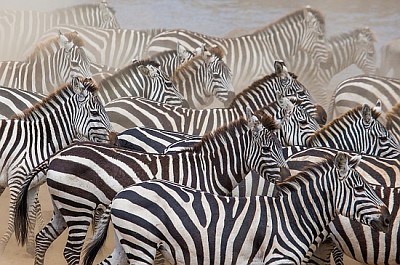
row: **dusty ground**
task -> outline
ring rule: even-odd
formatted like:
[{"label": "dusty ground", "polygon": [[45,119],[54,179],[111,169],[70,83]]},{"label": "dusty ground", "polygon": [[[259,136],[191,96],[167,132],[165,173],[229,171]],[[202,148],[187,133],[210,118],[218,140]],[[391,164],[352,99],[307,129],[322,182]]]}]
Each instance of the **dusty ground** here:
[{"label": "dusty ground", "polygon": [[[18,245],[13,235],[4,253],[0,258],[0,265],[33,265],[33,259],[30,255],[26,253],[25,249]],[[48,265],[52,265],[56,264],[59,265],[66,264],[62,254],[66,239],[66,233],[64,232],[51,246],[47,252],[45,262]],[[8,202],[9,194],[7,189],[0,198],[0,236],[2,236],[6,229],[7,223]],[[49,201],[49,198],[47,194],[47,187],[43,186],[40,191],[40,201],[42,205],[43,217],[46,221],[50,220],[52,211],[52,207]],[[109,239],[106,245],[98,259],[99,261],[110,253],[112,252],[112,238]],[[349,259],[346,259],[345,265],[355,265],[360,264]]]}]

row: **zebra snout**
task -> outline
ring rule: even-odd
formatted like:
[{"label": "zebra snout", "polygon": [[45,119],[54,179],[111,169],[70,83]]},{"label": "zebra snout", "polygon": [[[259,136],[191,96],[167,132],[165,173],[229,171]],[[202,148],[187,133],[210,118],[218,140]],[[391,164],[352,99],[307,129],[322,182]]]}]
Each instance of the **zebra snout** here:
[{"label": "zebra snout", "polygon": [[382,232],[387,233],[389,230],[391,222],[391,216],[389,211],[387,207],[385,206],[381,206],[381,215],[379,219],[373,220],[371,222],[371,226],[375,229]]},{"label": "zebra snout", "polygon": [[327,120],[327,114],[325,110],[322,106],[318,105],[316,105],[317,113],[317,115],[316,119],[318,123],[321,127],[326,124]]},{"label": "zebra snout", "polygon": [[112,131],[113,132],[110,132],[108,136],[109,142],[112,145],[118,146],[119,142],[118,141],[118,134],[116,132]]}]

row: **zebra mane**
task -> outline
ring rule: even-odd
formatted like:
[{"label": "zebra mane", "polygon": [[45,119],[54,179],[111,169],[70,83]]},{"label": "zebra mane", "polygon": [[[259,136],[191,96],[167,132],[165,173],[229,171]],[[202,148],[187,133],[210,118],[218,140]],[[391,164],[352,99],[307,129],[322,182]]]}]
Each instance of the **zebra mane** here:
[{"label": "zebra mane", "polygon": [[356,37],[357,38],[360,33],[361,35],[361,33],[367,37],[369,42],[376,42],[376,38],[374,33],[368,28],[366,27],[362,27],[364,28],[358,28],[353,30],[349,32],[340,33],[340,34],[334,36],[330,36],[328,40],[329,43],[335,42],[339,42],[344,39],[352,38]]},{"label": "zebra mane", "polygon": [[[349,110],[340,116],[330,121],[330,123],[325,124],[321,129],[317,131],[312,135],[310,137],[308,141],[308,143],[312,143],[313,142],[315,138],[319,137],[320,135],[324,133],[332,127],[334,127],[342,122],[344,118],[349,117],[353,117],[351,118],[355,119],[359,117],[361,118],[361,115],[362,105],[359,105]],[[379,118],[380,114],[381,113],[373,108],[371,108],[371,115],[375,120]]]},{"label": "zebra mane", "polygon": [[299,185],[299,180],[302,179],[309,179],[313,175],[317,177],[317,178],[321,176],[320,172],[323,171],[319,169],[322,167],[326,167],[327,164],[329,167],[333,167],[334,161],[334,157],[330,155],[326,154],[325,154],[321,156],[321,161],[317,162],[309,162],[304,168],[303,167],[299,173],[290,176],[284,180],[277,183],[275,187],[279,190],[277,191],[284,190],[292,190],[296,189]]},{"label": "zebra mane", "polygon": [[[269,75],[266,75],[263,77],[255,81],[250,85],[246,88],[244,89],[234,97],[231,103],[228,108],[232,108],[233,107],[237,104],[236,101],[241,98],[244,97],[245,97],[258,87],[263,85],[265,83],[269,82],[269,81],[280,77],[275,73],[273,73]],[[297,79],[297,75],[296,75],[293,73],[289,72],[289,74],[293,79]]]},{"label": "zebra mane", "polygon": [[325,19],[322,13],[319,11],[308,6],[303,9],[297,10],[285,16],[280,18],[277,20],[258,29],[251,34],[252,35],[257,33],[261,33],[266,30],[276,25],[278,25],[286,21],[289,21],[292,25],[295,20],[294,18],[297,18],[304,19],[304,13],[306,10],[311,13],[314,16],[321,26],[321,30],[325,33]]},{"label": "zebra mane", "polygon": [[392,109],[387,112],[386,113],[386,119],[387,125],[392,123],[395,118],[400,119],[400,102],[396,104]]},{"label": "zebra mane", "polygon": [[210,46],[206,47],[206,50],[212,54],[213,54],[219,58],[219,59],[223,59],[225,54],[224,55],[224,50],[219,46]]},{"label": "zebra mane", "polygon": [[[28,55],[26,60],[28,61],[35,58],[36,56],[42,52],[42,50],[45,50],[52,46],[57,47],[59,47],[59,43],[58,36],[54,36],[56,37],[50,37],[44,40],[37,44],[29,55]],[[77,32],[76,31],[72,31],[72,32],[63,33],[63,35],[73,42],[75,46],[81,47],[84,46],[84,41],[79,37]]]},{"label": "zebra mane", "polygon": [[[195,145],[192,149],[189,148],[188,150],[196,151],[200,151],[207,143],[216,139],[225,139],[225,136],[234,133],[237,129],[239,127],[247,126],[248,122],[243,116],[241,118],[220,127],[215,130],[204,135],[199,143]],[[275,121],[271,116],[267,115],[261,115],[259,118],[262,124],[267,130],[272,131],[277,130],[278,127]]]},{"label": "zebra mane", "polygon": [[[69,83],[63,85],[56,89],[51,93],[31,107],[27,109],[25,109],[22,113],[13,115],[10,119],[25,119],[36,113],[36,112],[42,108],[47,104],[58,97],[59,95],[63,94],[67,90],[69,90],[73,91],[72,85],[73,84]],[[90,81],[86,81],[86,79],[83,81],[84,85],[85,89],[86,89],[91,93],[96,93],[98,89],[94,82]]]},{"label": "zebra mane", "polygon": [[110,79],[114,79],[116,75],[124,75],[128,73],[133,69],[136,73],[138,71],[137,68],[141,65],[145,66],[147,65],[151,65],[158,68],[160,67],[160,64],[153,60],[149,59],[144,59],[146,60],[136,60],[134,61],[130,64],[121,69],[114,74],[112,75],[110,75],[102,79],[99,83],[99,85],[109,80]]}]

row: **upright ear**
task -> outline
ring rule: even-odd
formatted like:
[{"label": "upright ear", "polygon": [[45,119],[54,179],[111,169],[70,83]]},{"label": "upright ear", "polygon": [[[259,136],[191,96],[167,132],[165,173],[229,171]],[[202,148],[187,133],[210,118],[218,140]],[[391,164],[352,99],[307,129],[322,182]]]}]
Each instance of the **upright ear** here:
[{"label": "upright ear", "polygon": [[203,55],[205,53],[206,49],[206,43],[202,43],[201,46],[196,48],[193,52],[193,53],[195,56],[199,55]]},{"label": "upright ear", "polygon": [[81,97],[86,97],[86,96],[88,92],[83,83],[80,79],[79,77],[72,77],[72,79],[71,84],[74,92]]},{"label": "upright ear", "polygon": [[282,60],[276,60],[274,63],[275,74],[276,74],[280,77],[284,79],[285,78],[288,76],[288,72],[287,68],[285,64]]},{"label": "upright ear", "polygon": [[348,162],[348,156],[346,153],[338,151],[338,152],[336,155],[334,160],[334,164],[337,169],[339,173],[339,180],[344,180],[347,176],[348,173],[350,169]]},{"label": "upright ear", "polygon": [[246,110],[246,118],[248,122],[248,124],[250,128],[253,132],[253,133],[257,133],[262,130],[262,125],[258,118],[254,115],[249,107],[247,107]]},{"label": "upright ear", "polygon": [[380,114],[382,114],[382,106],[381,106],[382,104],[380,99],[378,99],[375,106],[374,105],[373,110]]},{"label": "upright ear", "polygon": [[64,49],[68,52],[72,49],[73,45],[73,42],[69,40],[68,39],[59,29],[59,42],[62,49]]},{"label": "upright ear", "polygon": [[355,155],[351,157],[350,158],[348,162],[348,164],[350,168],[354,168],[358,166],[361,160],[362,156],[360,155]]},{"label": "upright ear", "polygon": [[153,78],[157,76],[158,76],[157,68],[151,65],[145,65],[147,66],[141,65],[140,66],[139,64],[138,69],[142,74],[151,77],[149,78]]},{"label": "upright ear", "polygon": [[364,103],[362,106],[362,111],[361,109],[362,114],[362,118],[365,124],[370,124],[372,120],[371,107],[370,109],[369,105]]},{"label": "upright ear", "polygon": [[177,42],[177,51],[178,59],[181,64],[187,61],[189,58],[194,56],[194,54],[188,50],[182,45],[181,46],[180,42]]}]

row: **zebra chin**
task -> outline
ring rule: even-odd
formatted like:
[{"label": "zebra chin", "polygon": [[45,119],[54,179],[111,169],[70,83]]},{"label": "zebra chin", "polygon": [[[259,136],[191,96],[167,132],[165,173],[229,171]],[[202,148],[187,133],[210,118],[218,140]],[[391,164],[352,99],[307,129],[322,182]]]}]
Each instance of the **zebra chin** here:
[{"label": "zebra chin", "polygon": [[373,219],[370,221],[370,225],[373,229],[386,233],[389,231],[391,222],[391,216],[387,207],[385,206],[381,206],[381,213],[378,219]]}]

